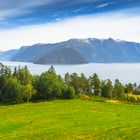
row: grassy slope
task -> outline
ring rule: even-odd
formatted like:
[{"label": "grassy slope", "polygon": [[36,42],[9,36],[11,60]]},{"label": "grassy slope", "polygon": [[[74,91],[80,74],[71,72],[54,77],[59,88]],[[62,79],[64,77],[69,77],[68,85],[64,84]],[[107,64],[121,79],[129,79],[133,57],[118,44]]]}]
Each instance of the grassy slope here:
[{"label": "grassy slope", "polygon": [[140,106],[133,105],[119,104],[114,104],[102,102],[81,100],[75,100],[61,101],[57,100],[57,101],[44,102],[38,103],[30,103],[18,105],[10,106],[0,106],[0,140],[6,139],[11,140],[32,140],[30,139],[37,140],[43,140],[50,139],[55,140],[83,139],[92,139],[96,140],[97,139],[102,140],[113,139],[119,140],[123,139],[132,140],[140,139]]}]

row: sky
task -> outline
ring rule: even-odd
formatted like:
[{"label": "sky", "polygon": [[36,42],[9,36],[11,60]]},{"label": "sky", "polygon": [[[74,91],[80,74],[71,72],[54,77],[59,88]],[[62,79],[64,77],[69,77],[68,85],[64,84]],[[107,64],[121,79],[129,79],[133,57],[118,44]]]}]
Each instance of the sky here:
[{"label": "sky", "polygon": [[140,42],[140,0],[21,0],[23,1],[15,0],[0,0],[0,50],[6,50],[18,48],[22,46],[26,46],[31,45],[38,43],[52,43],[59,42],[73,38],[111,38],[131,41]]}]

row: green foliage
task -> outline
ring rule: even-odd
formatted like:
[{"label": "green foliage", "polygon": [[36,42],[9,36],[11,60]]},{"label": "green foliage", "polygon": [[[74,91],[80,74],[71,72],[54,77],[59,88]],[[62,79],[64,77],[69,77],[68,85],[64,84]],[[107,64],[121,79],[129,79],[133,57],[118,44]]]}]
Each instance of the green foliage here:
[{"label": "green foliage", "polygon": [[74,73],[70,75],[70,85],[73,86],[76,93],[76,94],[80,93],[80,85],[79,87],[80,83],[80,80],[78,79],[80,79],[77,73]]},{"label": "green foliage", "polygon": [[65,99],[73,99],[75,96],[75,91],[73,87],[67,86],[69,87],[65,87],[62,93],[62,98]]},{"label": "green foliage", "polygon": [[103,81],[102,80],[101,87],[101,92],[102,90],[101,94],[103,97],[110,98],[112,97],[113,90],[113,86],[111,81],[109,80],[105,81],[107,80]]},{"label": "green foliage", "polygon": [[49,72],[42,73],[40,77],[38,77],[38,78],[35,85],[36,85],[35,88],[37,90],[38,98],[41,99],[45,100],[48,99],[58,98],[62,96],[62,92],[64,87],[62,79],[53,72],[47,71]]},{"label": "green foliage", "polygon": [[26,66],[23,68],[15,68],[13,73],[12,73],[10,68],[2,66],[0,73],[0,98],[3,103],[13,104],[17,103],[21,103],[30,100],[32,96],[36,92],[32,84],[32,76],[28,70]]},{"label": "green foliage", "polygon": [[124,101],[129,102],[137,102],[138,98],[137,100],[135,97],[127,95],[125,95],[124,100]]},{"label": "green foliage", "polygon": [[18,81],[23,85],[27,85],[32,83],[32,76],[27,68],[27,66],[23,67],[25,68],[20,68],[19,66],[18,70],[14,71],[14,74],[13,74],[16,78],[17,76]]},{"label": "green foliage", "polygon": [[20,103],[23,102],[24,96],[24,88],[17,80],[17,78],[10,78],[6,80],[4,86],[2,94],[1,93],[2,102],[10,104]]},{"label": "green foliage", "polygon": [[0,102],[4,103],[13,104],[31,101],[55,99],[55,98],[60,99],[71,99],[75,97],[75,96],[79,97],[79,95],[83,95],[82,96],[87,98],[93,95],[97,96],[101,96],[107,98],[115,99],[123,101],[132,102],[140,102],[140,100],[138,97],[136,98],[132,96],[126,95],[130,93],[133,94],[140,94],[140,85],[134,84],[129,83],[124,86],[118,79],[116,80],[114,86],[110,80],[101,81],[96,73],[92,76],[88,78],[83,74],[79,75],[76,73],[71,73],[73,74],[66,73],[64,79],[59,75],[56,74],[53,66],[51,66],[49,70],[45,72],[40,75],[36,76],[31,75],[27,67],[27,66],[20,68],[22,67],[14,68],[13,72],[10,68],[9,68],[5,66],[1,66],[0,71]]},{"label": "green foliage", "polygon": [[134,91],[134,85],[131,83],[127,84],[125,86],[125,92],[128,93],[133,93]]},{"label": "green foliage", "polygon": [[135,87],[133,94],[140,95],[140,85],[139,85]]},{"label": "green foliage", "polygon": [[34,95],[34,93],[35,95],[37,91],[36,90],[33,86],[32,84],[28,84],[22,87],[24,87],[24,101],[29,102],[27,101],[31,101],[30,100]]},{"label": "green foliage", "polygon": [[79,76],[75,73],[71,74],[71,76],[68,72],[67,74],[66,72],[64,80],[66,86],[72,86],[74,89],[77,95],[78,94],[82,94],[80,93],[84,94],[88,94],[91,93],[91,88],[89,84],[89,79],[87,79],[85,75],[83,73]]},{"label": "green foliage", "polygon": [[116,99],[122,100],[124,96],[125,90],[124,92],[124,87],[117,78],[115,81],[115,83],[113,93],[113,97]]},{"label": "green foliage", "polygon": [[91,87],[93,87],[94,91],[94,95],[96,95],[100,96],[101,94],[101,88],[100,84],[101,84],[100,80],[97,74],[95,73],[91,78],[90,76]]},{"label": "green foliage", "polygon": [[70,86],[71,79],[71,75],[68,73],[66,73],[64,77],[64,84],[68,86]]},{"label": "green foliage", "polygon": [[81,76],[79,80],[80,81],[80,85],[79,86],[81,89],[80,93],[87,94],[91,93],[91,88],[89,84],[89,80],[86,78],[84,74],[81,74]]}]

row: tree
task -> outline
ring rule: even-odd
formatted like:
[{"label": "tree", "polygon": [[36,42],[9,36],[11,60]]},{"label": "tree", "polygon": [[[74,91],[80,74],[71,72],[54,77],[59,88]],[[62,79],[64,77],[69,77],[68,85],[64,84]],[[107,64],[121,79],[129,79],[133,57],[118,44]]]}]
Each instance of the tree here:
[{"label": "tree", "polygon": [[23,85],[27,85],[32,83],[32,76],[29,71],[26,65],[24,68],[20,68],[20,66],[17,71],[16,67],[13,74],[13,76],[17,77],[17,80]]},{"label": "tree", "polygon": [[63,82],[60,77],[55,74],[55,73],[48,71],[49,72],[42,73],[40,77],[39,75],[38,81],[37,79],[35,86],[38,96],[38,98],[43,100],[55,98],[60,98],[62,95],[62,93],[64,86]]},{"label": "tree", "polygon": [[62,94],[62,98],[65,99],[73,99],[75,96],[75,91],[73,87],[69,86],[67,87],[65,87],[63,93]]},{"label": "tree", "polygon": [[102,81],[101,86],[102,93],[100,94],[104,97],[111,98],[112,97],[113,87],[111,80],[107,79],[109,80]]},{"label": "tree", "polygon": [[55,73],[55,70],[53,66],[51,66],[48,71],[48,72]]},{"label": "tree", "polygon": [[70,83],[70,87],[71,85],[74,89],[76,94],[79,94],[80,93],[80,89],[78,88],[80,88],[79,83],[80,85],[80,80],[78,79],[80,79],[77,73],[73,73],[72,75],[71,73],[70,80],[71,78]]},{"label": "tree", "polygon": [[66,73],[64,77],[64,83],[66,86],[70,86],[71,79],[71,75],[68,73]]},{"label": "tree", "polygon": [[113,92],[113,96],[115,99],[119,99],[120,100],[124,98],[124,92],[125,94],[124,87],[117,78],[115,81],[115,83]]},{"label": "tree", "polygon": [[0,100],[2,100],[2,94],[4,90],[6,80],[12,76],[12,73],[10,68],[2,65],[0,69]]},{"label": "tree", "polygon": [[134,85],[130,83],[128,84],[126,84],[125,87],[125,93],[133,93],[134,91]]},{"label": "tree", "polygon": [[89,84],[89,80],[87,79],[83,73],[82,73],[80,78],[79,76],[79,82],[80,80],[79,84],[80,82],[79,87],[79,88],[81,92],[80,93],[86,94],[90,94],[91,93],[91,89]]},{"label": "tree", "polygon": [[135,86],[134,93],[134,94],[139,95],[140,93],[140,86],[139,84],[136,88]]},{"label": "tree", "polygon": [[97,74],[96,73],[91,77],[90,78],[90,83],[92,88],[93,86],[94,92],[95,95],[99,95],[100,97],[101,93],[101,89],[100,85],[101,83],[99,78]]},{"label": "tree", "polygon": [[28,84],[24,86],[23,85],[24,91],[24,101],[26,102],[31,101],[29,100],[33,97],[34,93],[35,95],[37,91],[35,90],[32,84]]},{"label": "tree", "polygon": [[6,79],[4,86],[4,88],[2,94],[2,102],[4,103],[13,104],[20,103],[24,101],[24,96],[25,98],[24,93],[24,89],[18,81],[17,78],[13,77],[15,78],[12,78]]}]

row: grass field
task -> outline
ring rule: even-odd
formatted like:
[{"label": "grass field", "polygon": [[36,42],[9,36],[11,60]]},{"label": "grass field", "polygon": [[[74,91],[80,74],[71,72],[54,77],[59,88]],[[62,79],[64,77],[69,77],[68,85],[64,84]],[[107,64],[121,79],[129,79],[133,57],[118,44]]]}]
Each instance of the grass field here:
[{"label": "grass field", "polygon": [[78,140],[82,139],[89,140],[120,140],[140,140],[140,105],[115,104],[102,102],[82,100],[78,99],[74,100],[59,100],[46,102],[36,103],[31,103],[9,106],[0,106],[0,140],[60,140]]}]

